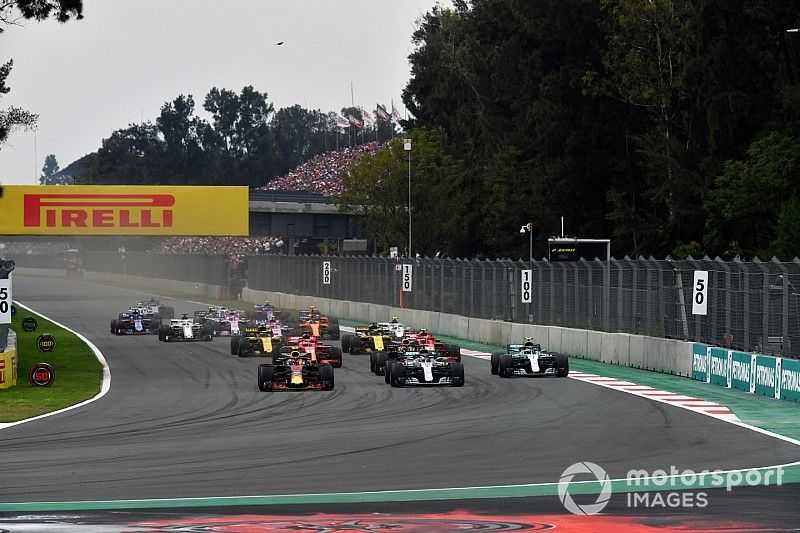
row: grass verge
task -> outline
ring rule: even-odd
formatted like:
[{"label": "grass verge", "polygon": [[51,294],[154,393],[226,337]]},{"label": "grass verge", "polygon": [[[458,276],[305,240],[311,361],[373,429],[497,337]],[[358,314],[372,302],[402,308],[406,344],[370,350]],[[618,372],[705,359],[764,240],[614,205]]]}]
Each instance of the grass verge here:
[{"label": "grass verge", "polygon": [[[18,373],[16,386],[6,389],[0,389],[0,423],[18,421],[71,406],[94,397],[100,390],[102,379],[102,366],[88,345],[72,333],[54,324],[41,315],[24,309],[17,305],[18,311],[12,322],[11,327],[17,334]],[[38,362],[47,362],[54,366],[56,378],[52,387],[34,387],[28,383],[28,373],[31,367]],[[56,338],[56,347],[52,352],[44,353],[38,350],[36,340],[43,333],[50,333]],[[20,323],[27,316],[33,316],[39,324],[35,332],[24,332]]]}]

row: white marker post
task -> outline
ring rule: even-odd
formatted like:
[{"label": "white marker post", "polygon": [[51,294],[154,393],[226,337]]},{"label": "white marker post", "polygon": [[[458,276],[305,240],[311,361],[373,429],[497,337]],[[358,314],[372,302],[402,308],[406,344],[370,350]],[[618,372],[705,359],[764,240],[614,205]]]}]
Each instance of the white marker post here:
[{"label": "white marker post", "polygon": [[412,270],[412,264],[402,264],[402,292],[412,292],[412,277],[413,279]]},{"label": "white marker post", "polygon": [[707,315],[707,310],[708,284],[709,280],[708,271],[694,271],[694,276],[692,305],[692,314],[697,315]]},{"label": "white marker post", "polygon": [[0,279],[0,324],[11,324],[12,286],[11,274],[10,273],[8,279]]},{"label": "white marker post", "polygon": [[521,270],[521,302],[529,304],[532,303],[532,270]]},{"label": "white marker post", "polygon": [[322,273],[322,281],[324,285],[331,285],[331,261],[323,261],[322,266],[323,264]]}]

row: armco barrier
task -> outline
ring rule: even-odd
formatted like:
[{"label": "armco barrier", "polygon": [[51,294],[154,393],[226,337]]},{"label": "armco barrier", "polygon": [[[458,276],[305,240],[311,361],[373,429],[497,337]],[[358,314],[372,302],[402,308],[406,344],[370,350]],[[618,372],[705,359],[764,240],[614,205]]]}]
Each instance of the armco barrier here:
[{"label": "armco barrier", "polygon": [[319,297],[303,296],[245,288],[242,292],[242,299],[252,303],[259,303],[268,300],[276,306],[293,309],[315,305],[321,312],[347,319],[362,321],[383,321],[395,315],[401,322],[418,326],[423,325],[431,330],[444,335],[467,339],[493,345],[503,345],[519,341],[526,337],[531,337],[548,349],[586,358],[614,364],[632,366],[689,377],[692,372],[692,343],[668,339],[640,336],[623,333],[609,333],[561,327],[514,323],[469,317],[430,311],[392,307],[384,305],[359,302],[350,302]]},{"label": "armco barrier", "polygon": [[16,335],[11,329],[8,333],[7,344],[5,348],[0,354],[0,389],[10,388],[16,385],[17,379],[17,373],[18,361],[16,347]]},{"label": "armco barrier", "polygon": [[773,398],[800,403],[800,361],[766,355],[746,353],[695,343],[693,347],[691,374],[693,379],[716,385]]}]

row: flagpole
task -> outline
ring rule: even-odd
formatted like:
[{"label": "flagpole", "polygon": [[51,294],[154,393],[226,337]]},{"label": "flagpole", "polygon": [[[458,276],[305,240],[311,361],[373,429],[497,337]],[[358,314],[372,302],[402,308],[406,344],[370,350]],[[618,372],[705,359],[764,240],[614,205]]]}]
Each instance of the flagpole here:
[{"label": "flagpole", "polygon": [[[351,129],[353,133],[353,138],[351,142],[351,147],[357,144],[357,132],[354,128],[354,126],[351,121]],[[354,92],[353,83],[351,80],[351,109],[355,108],[354,103]],[[352,112],[351,115],[352,117]]]}]

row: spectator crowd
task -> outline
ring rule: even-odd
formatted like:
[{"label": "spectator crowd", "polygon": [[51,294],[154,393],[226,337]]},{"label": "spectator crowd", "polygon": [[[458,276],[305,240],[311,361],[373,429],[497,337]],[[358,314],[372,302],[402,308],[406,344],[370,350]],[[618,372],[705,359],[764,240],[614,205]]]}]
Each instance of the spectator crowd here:
[{"label": "spectator crowd", "polygon": [[305,191],[317,193],[327,196],[339,196],[342,191],[341,175],[359,161],[363,155],[375,153],[385,144],[374,141],[365,144],[323,153],[300,165],[286,175],[274,179],[260,189],[267,190],[278,190]]},{"label": "spectator crowd", "polygon": [[[269,190],[307,191],[329,196],[337,196],[342,192],[341,175],[355,164],[365,155],[377,152],[385,143],[371,142],[365,144],[324,153],[300,165],[287,174],[271,181],[260,189]],[[149,251],[153,253],[222,255],[229,257],[232,269],[240,268],[246,256],[273,253],[285,252],[285,245],[280,237],[204,237],[187,236],[166,239]]]},{"label": "spectator crowd", "polygon": [[198,237],[188,236],[169,238],[150,250],[153,253],[188,254],[222,255],[240,259],[248,255],[256,255],[280,251],[284,245],[283,241],[278,237],[267,236],[259,237]]}]

